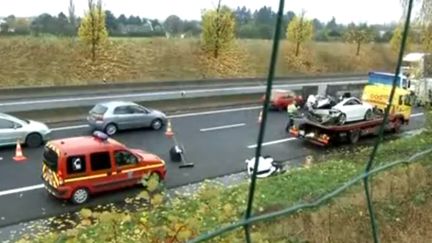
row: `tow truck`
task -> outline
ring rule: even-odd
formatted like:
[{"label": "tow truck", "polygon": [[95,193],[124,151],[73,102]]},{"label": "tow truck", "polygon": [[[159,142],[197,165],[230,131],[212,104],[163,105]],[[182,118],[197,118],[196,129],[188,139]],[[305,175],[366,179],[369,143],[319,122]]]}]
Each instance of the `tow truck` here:
[{"label": "tow truck", "polygon": [[[371,119],[348,123],[341,125],[324,125],[318,122],[311,120],[307,116],[297,120],[295,125],[291,128],[289,132],[291,136],[299,138],[320,146],[325,146],[347,140],[351,144],[356,144],[361,136],[372,135],[377,135],[384,118],[384,110],[387,105],[391,87],[386,85],[366,85],[363,91],[362,100],[374,105],[373,115]],[[394,98],[391,104],[391,108],[385,129],[387,131],[399,132],[402,126],[409,123],[413,102],[413,98],[409,91],[402,88],[396,88]]]},{"label": "tow truck", "polygon": [[[306,119],[302,120],[298,126],[295,126],[290,129],[290,134],[293,136],[307,141],[320,146],[326,146],[332,143],[338,143],[347,140],[351,144],[356,144],[360,138],[360,137],[368,135],[378,135],[380,125],[383,121],[383,115],[379,113],[375,113],[373,119],[366,121],[347,123],[343,125],[325,125]],[[396,116],[391,116],[388,120],[386,127],[385,126],[386,131],[390,131],[399,132],[403,122],[401,118]]]}]

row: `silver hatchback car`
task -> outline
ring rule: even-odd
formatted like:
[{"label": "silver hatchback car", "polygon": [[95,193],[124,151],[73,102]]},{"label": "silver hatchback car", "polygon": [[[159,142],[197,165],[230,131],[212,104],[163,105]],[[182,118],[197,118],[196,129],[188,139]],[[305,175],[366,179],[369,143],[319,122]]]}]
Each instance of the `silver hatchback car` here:
[{"label": "silver hatchback car", "polygon": [[166,124],[167,118],[163,112],[156,110],[147,108],[132,102],[113,101],[96,104],[90,111],[87,120],[92,129],[99,130],[105,132],[107,135],[112,136],[120,130],[149,127],[153,128],[155,130],[159,130]]},{"label": "silver hatchback car", "polygon": [[44,142],[48,140],[51,133],[51,131],[48,126],[43,123],[31,120],[26,120],[17,118],[8,114],[0,113],[0,146],[11,145],[16,144],[18,140],[29,147],[36,147],[40,146]]}]

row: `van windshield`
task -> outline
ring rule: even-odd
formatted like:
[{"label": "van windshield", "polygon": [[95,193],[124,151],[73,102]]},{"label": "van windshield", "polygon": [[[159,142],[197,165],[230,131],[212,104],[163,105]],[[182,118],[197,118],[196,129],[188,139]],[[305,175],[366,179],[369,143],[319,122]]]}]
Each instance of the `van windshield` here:
[{"label": "van windshield", "polygon": [[57,172],[58,164],[58,157],[57,153],[52,150],[51,148],[47,147],[45,147],[43,157],[43,163],[51,170],[55,172]]}]

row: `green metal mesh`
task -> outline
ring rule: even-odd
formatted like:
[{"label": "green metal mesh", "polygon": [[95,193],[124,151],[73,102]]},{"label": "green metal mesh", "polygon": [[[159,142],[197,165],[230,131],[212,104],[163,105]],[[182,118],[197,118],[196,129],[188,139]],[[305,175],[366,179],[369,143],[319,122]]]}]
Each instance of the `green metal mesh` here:
[{"label": "green metal mesh", "polygon": [[260,127],[255,155],[255,164],[250,185],[246,211],[244,219],[211,232],[206,233],[188,242],[201,242],[237,229],[240,227],[244,228],[246,242],[251,242],[250,226],[261,221],[274,219],[281,216],[287,216],[296,212],[301,209],[317,207],[343,192],[358,182],[363,180],[364,187],[368,208],[373,239],[375,243],[379,242],[379,234],[370,189],[370,176],[404,163],[409,163],[422,156],[432,153],[432,148],[416,154],[405,160],[396,161],[374,168],[374,162],[379,146],[383,140],[384,129],[388,120],[391,103],[393,99],[404,52],[409,28],[413,4],[413,0],[409,0],[402,39],[397,62],[393,84],[387,107],[386,107],[383,121],[379,129],[379,135],[376,140],[368,161],[367,162],[364,173],[354,178],[335,190],[323,196],[314,202],[296,205],[279,211],[273,212],[258,216],[253,216],[252,213],[253,202],[257,176],[257,170],[265,131],[267,118],[269,99],[272,88],[280,39],[281,27],[285,1],[280,0],[276,23],[276,27],[273,42],[269,71],[267,79],[267,85],[263,107],[262,121]]}]

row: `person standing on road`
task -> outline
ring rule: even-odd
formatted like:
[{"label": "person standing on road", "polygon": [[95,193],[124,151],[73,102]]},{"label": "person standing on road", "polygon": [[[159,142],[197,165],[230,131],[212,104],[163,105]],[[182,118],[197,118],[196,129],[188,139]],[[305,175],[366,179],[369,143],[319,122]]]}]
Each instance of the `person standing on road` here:
[{"label": "person standing on road", "polygon": [[294,124],[294,118],[297,114],[298,113],[298,109],[295,99],[291,104],[287,106],[288,120],[286,128],[286,130],[288,133],[290,129]]}]

